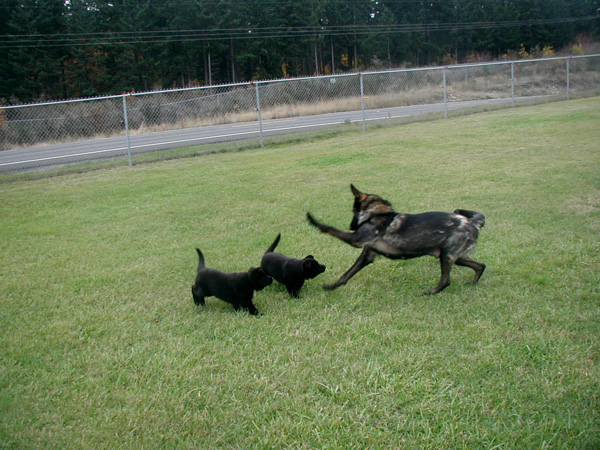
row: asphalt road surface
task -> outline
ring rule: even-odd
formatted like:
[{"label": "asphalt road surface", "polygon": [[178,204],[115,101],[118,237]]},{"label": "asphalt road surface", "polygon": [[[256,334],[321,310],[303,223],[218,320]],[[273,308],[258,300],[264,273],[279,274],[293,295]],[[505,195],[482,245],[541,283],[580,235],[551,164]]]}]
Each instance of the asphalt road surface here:
[{"label": "asphalt road surface", "polygon": [[[0,172],[23,171],[105,159],[127,157],[128,151],[126,136],[114,137],[60,144],[46,145],[0,151]],[[147,152],[172,149],[177,147],[249,139],[258,139],[260,135],[260,126],[258,121],[232,124],[217,125],[142,134],[130,135],[131,156]],[[363,111],[354,111],[279,119],[262,120],[262,130],[263,138],[348,123],[361,123],[363,119]],[[444,112],[444,103],[366,110],[364,115],[367,122],[439,112]],[[511,102],[512,98],[495,99],[460,102],[451,102],[447,103],[448,111]],[[524,100],[520,98],[514,101]]]}]

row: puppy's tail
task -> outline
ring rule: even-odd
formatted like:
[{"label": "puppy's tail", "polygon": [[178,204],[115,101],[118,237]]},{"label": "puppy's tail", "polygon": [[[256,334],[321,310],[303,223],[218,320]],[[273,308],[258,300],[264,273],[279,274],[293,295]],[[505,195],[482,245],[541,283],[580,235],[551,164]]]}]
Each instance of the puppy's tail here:
[{"label": "puppy's tail", "polygon": [[265,253],[270,253],[274,251],[278,244],[280,240],[281,234],[279,233],[272,244],[271,245],[266,251]]},{"label": "puppy's tail", "polygon": [[198,269],[205,268],[205,264],[204,257],[200,249],[196,248],[196,250],[199,256],[199,260]]},{"label": "puppy's tail", "polygon": [[460,209],[456,209],[453,213],[461,215],[469,219],[469,221],[475,225],[479,229],[483,228],[485,223],[485,219],[484,215],[476,211]]}]

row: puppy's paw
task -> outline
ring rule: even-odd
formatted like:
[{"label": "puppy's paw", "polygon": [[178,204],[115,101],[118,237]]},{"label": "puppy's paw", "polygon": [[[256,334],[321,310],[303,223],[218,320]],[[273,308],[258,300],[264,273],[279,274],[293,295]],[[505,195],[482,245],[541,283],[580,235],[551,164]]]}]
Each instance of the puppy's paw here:
[{"label": "puppy's paw", "polygon": [[194,303],[196,306],[203,305],[205,304],[205,300],[204,297],[203,297],[196,295],[196,290],[195,292],[194,287],[193,285],[191,290],[192,294]]}]

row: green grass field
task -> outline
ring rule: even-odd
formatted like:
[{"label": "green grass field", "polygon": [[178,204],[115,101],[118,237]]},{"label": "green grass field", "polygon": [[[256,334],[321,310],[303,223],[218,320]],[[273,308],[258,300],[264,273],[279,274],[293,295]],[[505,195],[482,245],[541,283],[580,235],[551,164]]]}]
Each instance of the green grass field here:
[{"label": "green grass field", "polygon": [[[219,154],[0,185],[0,449],[600,449],[600,97],[345,134],[239,153]],[[406,261],[378,260],[338,290],[326,293],[320,285],[335,281],[353,262],[360,251],[315,230],[305,220],[307,210],[324,222],[346,230],[351,219],[350,183],[390,200],[397,211],[414,213],[431,210],[477,209],[487,217],[474,258],[488,265],[479,285],[470,286],[471,269],[455,267],[451,286],[433,298],[419,295],[439,280],[439,261],[429,257]],[[254,296],[263,317],[254,318],[212,297],[202,309],[194,307],[190,291],[198,261],[194,248],[201,247],[208,266],[225,271],[243,271],[256,264],[279,231],[283,235],[277,251],[298,258],[310,253],[329,267],[324,274],[306,283],[299,300],[291,300],[283,286],[274,284]]]}]

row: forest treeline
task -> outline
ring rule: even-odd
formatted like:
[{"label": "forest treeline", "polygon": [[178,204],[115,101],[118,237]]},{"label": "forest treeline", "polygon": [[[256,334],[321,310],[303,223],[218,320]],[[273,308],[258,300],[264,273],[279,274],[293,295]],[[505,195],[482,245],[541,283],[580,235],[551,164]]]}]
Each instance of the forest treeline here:
[{"label": "forest treeline", "polygon": [[0,8],[0,99],[3,104],[115,94],[128,92],[297,76],[318,75],[357,70],[462,62],[476,54],[491,58],[537,49],[562,48],[574,42],[577,36],[598,36],[598,11],[600,0],[232,0],[1,0]]}]

